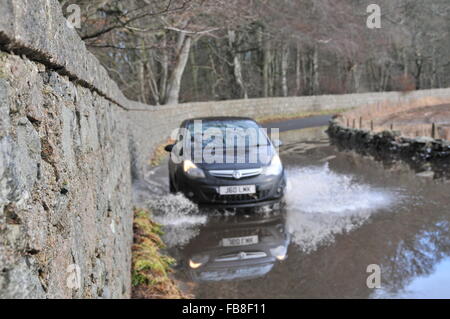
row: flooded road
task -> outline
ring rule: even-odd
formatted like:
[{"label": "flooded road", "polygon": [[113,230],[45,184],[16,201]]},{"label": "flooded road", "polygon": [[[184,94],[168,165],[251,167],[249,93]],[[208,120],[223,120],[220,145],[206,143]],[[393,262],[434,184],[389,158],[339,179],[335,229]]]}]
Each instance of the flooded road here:
[{"label": "flooded road", "polygon": [[[382,164],[350,152],[338,152],[335,147],[330,145],[323,128],[310,128],[302,130],[282,132],[280,136],[284,144],[279,152],[289,175],[285,207],[277,211],[264,209],[254,212],[221,212],[209,210],[200,210],[180,195],[168,195],[167,169],[164,165],[153,170],[148,177],[151,198],[145,190],[140,199],[154,211],[156,221],[165,225],[164,239],[168,246],[167,253],[177,260],[176,277],[187,292],[199,298],[450,298],[450,184],[417,177],[415,173],[400,165],[386,170]],[[381,267],[381,289],[370,289],[367,284],[367,267],[375,264]]]}]

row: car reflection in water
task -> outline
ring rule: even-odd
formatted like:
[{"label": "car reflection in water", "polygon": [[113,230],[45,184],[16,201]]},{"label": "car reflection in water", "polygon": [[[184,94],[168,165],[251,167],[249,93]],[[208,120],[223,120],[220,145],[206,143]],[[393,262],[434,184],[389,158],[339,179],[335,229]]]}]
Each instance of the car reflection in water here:
[{"label": "car reflection in water", "polygon": [[217,217],[212,219],[189,244],[185,246],[183,253],[184,257],[184,264],[191,280],[196,282],[225,281],[251,279],[263,276],[270,272],[276,263],[287,258],[287,250],[290,242],[290,238],[285,229],[285,219],[282,213],[271,213],[271,216],[263,216],[258,214],[249,216]]}]

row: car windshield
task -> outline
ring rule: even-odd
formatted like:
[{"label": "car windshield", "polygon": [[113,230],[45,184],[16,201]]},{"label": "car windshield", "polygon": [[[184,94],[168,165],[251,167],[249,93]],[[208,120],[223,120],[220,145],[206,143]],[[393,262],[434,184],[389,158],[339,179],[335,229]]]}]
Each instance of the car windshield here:
[{"label": "car windshield", "polygon": [[196,120],[189,123],[187,127],[191,137],[191,141],[197,142],[202,141],[203,146],[213,143],[221,143],[225,148],[236,147],[246,147],[265,146],[270,145],[267,135],[261,127],[255,122],[251,120],[244,120]]}]

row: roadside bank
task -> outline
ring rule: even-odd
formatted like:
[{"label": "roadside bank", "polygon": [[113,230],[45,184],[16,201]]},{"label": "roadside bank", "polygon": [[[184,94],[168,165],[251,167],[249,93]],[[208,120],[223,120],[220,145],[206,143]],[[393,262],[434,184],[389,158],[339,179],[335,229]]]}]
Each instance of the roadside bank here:
[{"label": "roadside bank", "polygon": [[405,162],[422,177],[433,178],[450,178],[450,141],[423,136],[414,138],[402,136],[400,132],[387,130],[380,132],[374,132],[370,130],[347,127],[340,122],[338,118],[334,118],[330,122],[327,132],[332,142],[340,148],[345,149],[354,150],[363,155],[373,156],[377,160],[381,161],[387,166],[391,166],[400,161]]},{"label": "roadside bank", "polygon": [[135,210],[133,227],[134,233],[134,240],[132,250],[132,298],[137,299],[184,299],[189,297],[182,292],[175,280],[171,277],[172,270],[171,266],[175,263],[174,259],[166,255],[161,251],[166,247],[161,238],[163,234],[161,226],[152,220],[152,216],[150,212],[145,210]]}]

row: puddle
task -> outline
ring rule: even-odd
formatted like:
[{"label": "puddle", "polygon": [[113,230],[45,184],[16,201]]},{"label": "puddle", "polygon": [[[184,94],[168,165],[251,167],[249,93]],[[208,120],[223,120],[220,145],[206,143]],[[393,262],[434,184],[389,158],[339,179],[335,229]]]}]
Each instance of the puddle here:
[{"label": "puddle", "polygon": [[[164,225],[164,240],[168,246],[168,253],[177,260],[176,278],[192,288],[190,292],[198,298],[402,298],[449,298],[450,216],[448,212],[450,185],[418,178],[415,173],[401,167],[384,168],[382,164],[349,152],[340,152],[328,143],[321,128],[305,130],[305,137],[300,131],[281,133],[286,145],[281,148],[281,156],[287,170],[289,183],[283,211],[275,211],[265,208],[246,214],[200,209],[181,195],[168,195],[167,169],[166,164],[149,173],[150,182],[139,186],[138,199],[154,211],[156,221]],[[367,285],[367,266],[378,264],[382,270],[382,290],[372,290]]]}]

